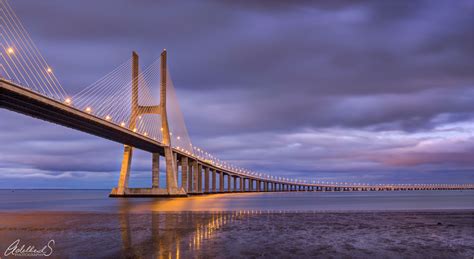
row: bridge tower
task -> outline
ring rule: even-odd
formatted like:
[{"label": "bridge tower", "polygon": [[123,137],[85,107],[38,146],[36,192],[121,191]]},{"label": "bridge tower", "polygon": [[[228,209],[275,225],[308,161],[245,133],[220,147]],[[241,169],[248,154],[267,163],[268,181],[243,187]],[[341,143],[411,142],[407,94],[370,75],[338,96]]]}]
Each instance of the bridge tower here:
[{"label": "bridge tower", "polygon": [[133,147],[128,145],[124,145],[124,152],[122,161],[118,186],[111,191],[111,196],[126,196],[128,193],[148,195],[183,195],[187,193],[182,189],[178,189],[177,176],[177,162],[174,157],[171,145],[171,141],[166,107],[167,77],[167,53],[165,49],[161,54],[160,79],[160,105],[146,106],[139,105],[139,58],[136,52],[132,52],[132,78],[131,89],[132,93],[131,97],[131,112],[129,126],[129,130],[136,131],[137,117],[147,114],[159,114],[161,118],[162,146],[163,145],[166,168],[166,189],[159,189],[159,169],[160,153],[152,153],[152,189],[140,188],[129,188],[128,185],[133,152]]}]

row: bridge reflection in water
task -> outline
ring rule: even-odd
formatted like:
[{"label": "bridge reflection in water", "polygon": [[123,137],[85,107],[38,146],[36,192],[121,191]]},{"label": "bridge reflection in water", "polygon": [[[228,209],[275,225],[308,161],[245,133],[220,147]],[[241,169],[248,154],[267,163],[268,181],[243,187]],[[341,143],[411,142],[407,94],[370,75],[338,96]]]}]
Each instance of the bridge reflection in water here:
[{"label": "bridge reflection in water", "polygon": [[[229,224],[238,223],[253,215],[259,215],[263,213],[262,211],[248,210],[235,211],[195,212],[154,212],[150,215],[146,215],[129,213],[129,202],[125,200],[122,205],[122,212],[118,214],[119,218],[122,247],[121,254],[126,257],[137,258],[149,257],[158,258],[187,258],[198,253],[206,242],[211,241],[219,235],[219,231],[225,226]],[[146,225],[150,227],[143,227]]]},{"label": "bridge reflection in water", "polygon": [[[56,240],[53,257],[60,258],[212,258],[224,255],[246,257],[288,257],[288,253],[297,257],[332,256],[335,251],[344,251],[350,258],[359,239],[370,240],[355,258],[381,257],[395,243],[402,245],[396,249],[410,249],[411,240],[423,239],[428,232],[440,236],[450,244],[463,233],[472,233],[472,203],[473,191],[449,191],[445,192],[429,191],[402,192],[278,193],[219,194],[208,196],[195,196],[190,198],[156,199],[109,199],[103,196],[105,189],[83,199],[83,191],[48,191],[25,190],[12,192],[0,191],[0,207],[5,209],[0,212],[0,251],[5,251],[8,245],[20,238],[23,244],[41,247],[50,240]],[[374,256],[364,254],[366,250],[381,251]],[[430,243],[434,249],[440,245],[437,239]],[[33,202],[25,202],[24,197],[36,197]],[[391,240],[375,238],[381,233]],[[21,209],[6,203],[20,203]],[[433,257],[426,252],[424,257]],[[39,203],[40,207],[29,207]],[[62,207],[64,203],[72,206]],[[50,203],[48,197],[53,197]]]}]

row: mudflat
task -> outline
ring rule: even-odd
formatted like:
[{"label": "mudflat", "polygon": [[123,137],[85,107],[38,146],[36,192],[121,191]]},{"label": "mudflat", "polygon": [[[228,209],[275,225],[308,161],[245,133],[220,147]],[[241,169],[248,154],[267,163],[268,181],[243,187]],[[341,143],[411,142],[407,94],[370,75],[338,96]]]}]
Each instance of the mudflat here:
[{"label": "mudflat", "polygon": [[64,212],[0,212],[0,251],[2,257],[14,241],[20,239],[19,245],[42,247],[54,240],[51,256],[64,258],[95,257],[109,257],[122,258],[163,256],[177,258],[347,258],[471,258],[474,254],[474,210],[449,210],[445,211],[333,212],[236,211],[230,212],[172,212],[126,213]]}]

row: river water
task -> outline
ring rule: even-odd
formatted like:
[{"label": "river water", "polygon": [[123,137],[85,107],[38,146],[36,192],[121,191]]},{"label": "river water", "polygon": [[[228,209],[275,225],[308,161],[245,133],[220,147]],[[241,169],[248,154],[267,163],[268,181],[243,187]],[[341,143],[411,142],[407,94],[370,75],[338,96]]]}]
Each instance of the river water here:
[{"label": "river water", "polygon": [[126,210],[130,212],[165,211],[238,211],[243,210],[282,211],[363,211],[426,210],[465,209],[474,209],[474,191],[470,190],[464,191],[406,191],[384,192],[303,192],[281,193],[250,193],[220,194],[201,196],[195,196],[187,198],[108,198],[109,190],[0,190],[0,211],[30,210],[35,211],[61,211],[114,212]]},{"label": "river water", "polygon": [[474,248],[474,191],[427,191],[385,192],[265,193],[221,194],[168,199],[138,198],[107,198],[108,190],[0,190],[0,257],[6,256],[14,244],[39,247],[47,246],[44,252],[51,253],[52,258],[383,258],[472,258]]}]

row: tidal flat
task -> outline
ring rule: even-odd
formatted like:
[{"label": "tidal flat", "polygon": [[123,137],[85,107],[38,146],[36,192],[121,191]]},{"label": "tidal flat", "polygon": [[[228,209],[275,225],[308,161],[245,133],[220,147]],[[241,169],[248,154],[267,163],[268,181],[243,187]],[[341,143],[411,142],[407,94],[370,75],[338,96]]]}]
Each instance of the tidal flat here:
[{"label": "tidal flat", "polygon": [[474,210],[402,211],[365,211],[351,212],[331,211],[317,212],[241,210],[237,211],[197,212],[193,211],[171,212],[123,213],[54,211],[34,211],[0,212],[0,247],[2,255],[14,240],[20,239],[20,244],[33,245],[40,248],[47,244],[50,240],[54,240],[52,258],[150,258],[155,257],[178,258],[471,258],[474,254]]}]

